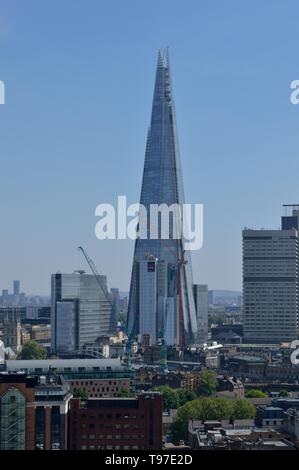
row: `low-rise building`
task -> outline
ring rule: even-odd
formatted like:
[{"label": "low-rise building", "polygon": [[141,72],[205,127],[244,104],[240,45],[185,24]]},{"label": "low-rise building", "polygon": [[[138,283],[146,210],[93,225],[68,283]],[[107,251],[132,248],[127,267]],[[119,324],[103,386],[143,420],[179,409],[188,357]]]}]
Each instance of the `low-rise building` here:
[{"label": "low-rise building", "polygon": [[91,398],[87,400],[74,399],[71,401],[69,429],[70,433],[70,449],[75,450],[89,450],[112,449],[119,450],[148,449],[146,450],[155,449],[157,450],[162,448],[162,395],[157,392],[150,392],[141,394],[136,398],[130,398],[108,399],[107,398],[97,399]]},{"label": "low-rise building", "polygon": [[282,408],[271,406],[258,406],[256,410],[256,415],[255,422],[258,427],[271,427],[275,429],[279,429],[282,428],[284,417],[284,411]]},{"label": "low-rise building", "polygon": [[10,360],[6,361],[6,369],[11,372],[15,372],[21,370],[28,374],[54,376],[58,375],[62,375],[65,381],[69,384],[71,392],[75,394],[82,393],[88,397],[94,398],[111,397],[118,397],[124,390],[134,396],[136,387],[135,370],[124,367],[119,359],[47,359],[45,360]]}]

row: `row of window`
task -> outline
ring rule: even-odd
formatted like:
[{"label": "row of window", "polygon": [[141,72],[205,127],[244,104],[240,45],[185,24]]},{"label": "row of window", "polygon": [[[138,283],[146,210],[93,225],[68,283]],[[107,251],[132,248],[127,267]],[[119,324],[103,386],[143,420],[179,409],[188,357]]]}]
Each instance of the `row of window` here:
[{"label": "row of window", "polygon": [[81,450],[105,450],[103,449],[109,450],[113,450],[111,449],[118,450],[136,450],[144,448],[136,445],[130,446],[127,445],[123,446],[115,445],[117,446],[108,445],[104,446],[100,445],[97,446],[93,445],[85,446],[87,445],[82,445],[81,448]]},{"label": "row of window", "polygon": [[120,435],[122,434],[112,435],[101,434],[99,435],[91,434],[85,435],[85,434],[80,436],[82,440],[89,439],[87,440],[100,439],[105,439],[110,440],[114,439],[118,440],[123,439],[129,440],[127,439],[138,440],[139,440],[144,438],[144,434],[132,435]]},{"label": "row of window", "polygon": [[[137,424],[131,424],[127,423],[123,424],[118,423],[112,424],[107,424],[99,423],[97,427],[100,429],[136,429],[143,428],[142,424],[141,426],[140,426]],[[82,423],[80,427],[82,428],[80,429],[95,429],[96,427],[97,426],[93,423],[89,423],[88,426],[86,423]]]},{"label": "row of window", "polygon": [[[105,414],[103,413],[99,413],[97,416],[98,419],[114,419],[112,418],[121,419],[142,419],[144,418],[144,414],[137,415],[135,414],[124,414],[118,413],[114,414],[110,413]],[[82,413],[81,418],[84,419],[96,419],[96,416],[94,415],[87,415],[86,413]]]}]

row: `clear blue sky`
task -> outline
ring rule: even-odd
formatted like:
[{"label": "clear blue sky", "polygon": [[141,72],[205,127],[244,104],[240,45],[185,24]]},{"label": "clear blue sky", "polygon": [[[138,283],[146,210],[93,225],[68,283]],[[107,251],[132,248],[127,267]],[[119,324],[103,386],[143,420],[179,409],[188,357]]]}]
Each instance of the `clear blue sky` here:
[{"label": "clear blue sky", "polygon": [[0,79],[6,83],[6,104],[0,107],[0,217],[0,289],[10,287],[11,279],[21,279],[23,289],[29,293],[50,293],[50,274],[57,271],[68,272],[86,265],[75,247],[82,243],[102,271],[107,274],[110,285],[128,290],[134,243],[127,241],[98,241],[94,235],[96,205],[102,202],[115,202],[117,195],[126,194],[130,203],[139,200],[147,128],[149,124],[157,51],[159,47],[169,46],[170,50],[186,198],[188,202],[202,202],[204,206],[204,248],[193,256],[194,281],[208,283],[211,288],[239,289],[241,285],[241,231],[244,226],[278,228],[282,203],[299,202],[299,108],[290,104],[290,81],[299,78],[298,41],[299,3],[294,0],[252,0],[247,2],[238,0],[162,0],[87,0],[50,0],[0,0]]}]

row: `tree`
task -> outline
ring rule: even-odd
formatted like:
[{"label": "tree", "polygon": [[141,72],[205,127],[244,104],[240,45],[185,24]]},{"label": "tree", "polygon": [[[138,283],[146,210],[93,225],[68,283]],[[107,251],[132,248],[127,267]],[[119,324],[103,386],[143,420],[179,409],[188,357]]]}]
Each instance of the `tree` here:
[{"label": "tree", "polygon": [[178,409],[177,415],[171,427],[172,434],[175,440],[185,439],[187,438],[188,422],[191,419],[204,420],[229,419],[233,414],[233,402],[224,398],[199,398],[187,403]]},{"label": "tree", "polygon": [[197,389],[197,394],[200,396],[209,396],[214,393],[215,393],[218,387],[218,382],[216,376],[217,378],[215,371],[211,370],[203,370],[205,371],[201,372],[200,378],[200,382]]},{"label": "tree", "polygon": [[131,394],[129,390],[125,389],[122,388],[119,392],[118,391],[117,397],[129,397],[127,398],[131,397]]},{"label": "tree", "polygon": [[47,358],[47,354],[46,350],[35,341],[31,340],[26,342],[25,342],[19,355],[19,359],[28,360],[35,359],[40,360],[45,359]]},{"label": "tree", "polygon": [[280,397],[287,397],[289,396],[289,392],[288,394],[287,390],[284,390],[284,389],[280,391],[279,394]]},{"label": "tree", "polygon": [[177,393],[176,390],[175,390],[168,386],[159,386],[152,389],[161,393],[162,393],[163,399],[163,410],[165,411],[169,411],[169,409],[174,409],[178,408],[180,404],[179,402],[179,398]]},{"label": "tree", "polygon": [[88,395],[86,391],[81,388],[74,388],[73,391],[73,397],[76,398],[87,399],[88,397]]},{"label": "tree", "polygon": [[236,419],[252,419],[254,418],[256,413],[256,409],[254,405],[245,399],[241,399],[236,401],[233,403],[233,417]]},{"label": "tree", "polygon": [[235,401],[229,400],[225,398],[218,398],[204,397],[206,398],[201,398],[188,402],[177,410],[177,415],[171,426],[171,431],[175,440],[186,440],[188,432],[188,422],[190,419],[203,420],[219,420],[235,418],[238,419],[250,419],[255,417],[255,408],[251,403],[244,399]]},{"label": "tree", "polygon": [[178,398],[179,404],[179,406],[183,406],[184,404],[197,398],[196,394],[194,391],[181,389],[176,389],[176,393]]},{"label": "tree", "polygon": [[251,398],[263,398],[268,396],[267,393],[263,392],[262,390],[256,389],[252,389],[246,392],[246,397]]}]

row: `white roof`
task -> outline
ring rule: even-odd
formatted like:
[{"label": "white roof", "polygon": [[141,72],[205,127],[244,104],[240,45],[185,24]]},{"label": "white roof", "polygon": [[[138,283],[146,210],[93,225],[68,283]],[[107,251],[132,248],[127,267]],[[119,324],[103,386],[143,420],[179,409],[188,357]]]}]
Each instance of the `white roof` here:
[{"label": "white roof", "polygon": [[121,368],[121,362],[119,358],[113,359],[100,359],[57,359],[35,360],[6,360],[6,366],[8,371],[12,371],[26,369],[30,370],[39,368],[43,370],[53,368],[59,370],[67,368],[75,369],[83,367],[87,369],[91,369],[95,367],[98,367],[102,369],[106,369],[108,367],[113,368],[111,369]]}]

